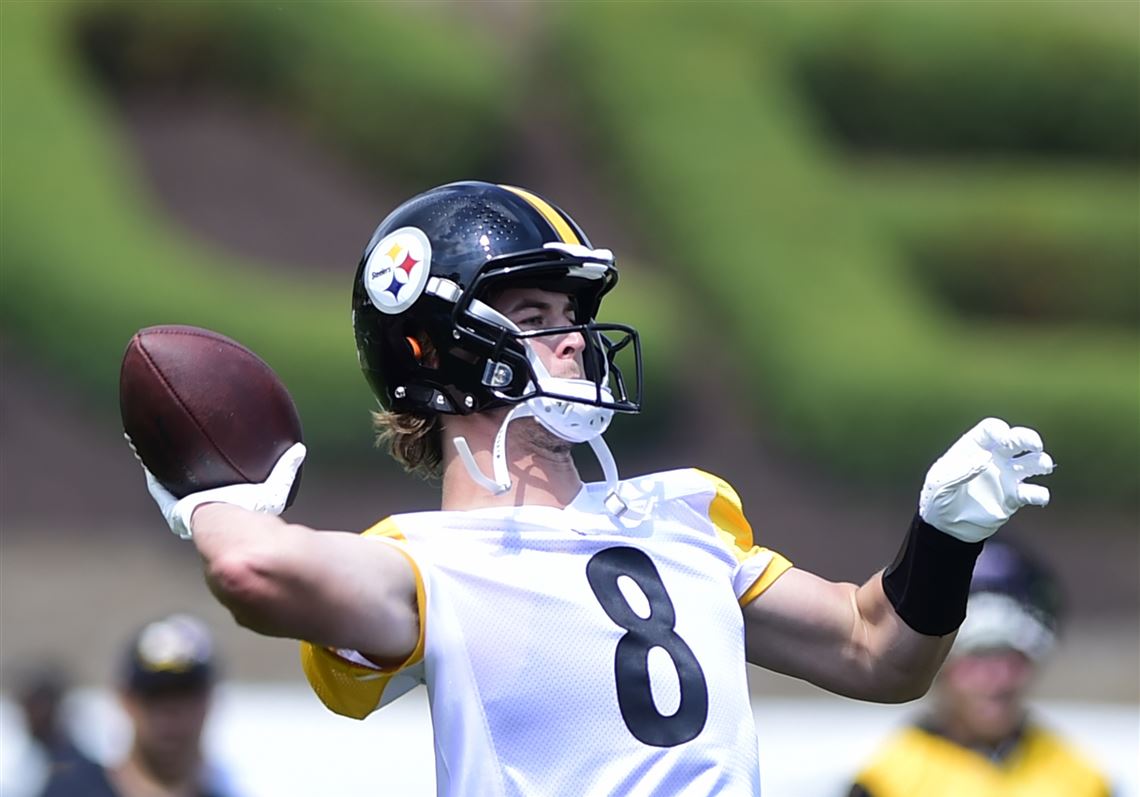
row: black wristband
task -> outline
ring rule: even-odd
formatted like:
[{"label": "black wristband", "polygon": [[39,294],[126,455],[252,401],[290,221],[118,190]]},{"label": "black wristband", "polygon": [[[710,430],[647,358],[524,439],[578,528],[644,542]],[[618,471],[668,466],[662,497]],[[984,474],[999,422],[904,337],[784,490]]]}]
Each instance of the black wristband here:
[{"label": "black wristband", "polygon": [[882,577],[882,584],[887,597],[900,617],[910,628],[924,635],[943,636],[955,631],[965,618],[970,583],[975,562],[983,547],[983,542],[971,543],[964,542],[927,524],[916,514],[898,555]]}]

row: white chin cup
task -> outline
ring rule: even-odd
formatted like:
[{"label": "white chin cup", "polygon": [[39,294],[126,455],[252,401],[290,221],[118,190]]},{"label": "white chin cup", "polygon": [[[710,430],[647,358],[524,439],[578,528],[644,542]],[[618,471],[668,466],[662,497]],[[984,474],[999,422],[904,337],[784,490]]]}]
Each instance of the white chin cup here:
[{"label": "white chin cup", "polygon": [[[613,410],[580,402],[591,402],[599,399],[599,387],[589,380],[547,377],[540,381],[542,389],[566,398],[543,396],[530,399],[525,402],[541,425],[557,436],[572,443],[584,443],[596,438],[606,431],[613,416]],[[613,402],[612,393],[603,386],[600,390],[601,400]]]}]

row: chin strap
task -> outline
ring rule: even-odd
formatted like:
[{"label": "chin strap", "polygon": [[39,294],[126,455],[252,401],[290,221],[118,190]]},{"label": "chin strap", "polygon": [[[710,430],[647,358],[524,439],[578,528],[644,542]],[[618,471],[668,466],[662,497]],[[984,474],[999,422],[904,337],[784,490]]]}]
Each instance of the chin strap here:
[{"label": "chin strap", "polygon": [[600,435],[587,441],[598,460],[603,472],[606,490],[604,502],[607,510],[616,517],[621,516],[628,508],[627,503],[618,495],[618,482],[619,478],[615,459],[603,438]]},{"label": "chin strap", "polygon": [[[495,437],[492,449],[492,478],[482,472],[464,437],[456,437],[453,441],[458,454],[471,478],[481,487],[496,495],[500,495],[508,491],[512,484],[506,460],[506,434],[510,423],[519,418],[536,416],[533,408],[527,403],[516,405],[506,416]],[[613,516],[621,516],[628,508],[618,494],[619,477],[616,462],[602,436],[598,435],[587,441],[601,466],[606,488],[605,507]]]},{"label": "chin strap", "polygon": [[515,406],[506,416],[495,437],[492,450],[492,462],[494,478],[486,476],[480,469],[464,436],[456,437],[453,442],[463,464],[474,481],[494,495],[499,495],[509,490],[512,482],[506,462],[506,434],[509,424],[517,418],[533,416],[533,410],[526,403]]}]

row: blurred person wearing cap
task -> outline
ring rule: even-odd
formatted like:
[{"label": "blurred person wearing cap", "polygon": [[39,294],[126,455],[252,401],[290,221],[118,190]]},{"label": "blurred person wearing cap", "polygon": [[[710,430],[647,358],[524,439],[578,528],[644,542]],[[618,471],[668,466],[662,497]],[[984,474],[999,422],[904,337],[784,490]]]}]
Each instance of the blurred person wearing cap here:
[{"label": "blurred person wearing cap", "polygon": [[0,793],[7,797],[37,794],[51,774],[79,769],[95,769],[99,766],[77,747],[67,724],[63,705],[71,687],[71,676],[57,661],[46,659],[29,661],[16,667],[9,684],[12,696],[22,718],[27,742],[18,752],[15,762],[0,780]]},{"label": "blurred person wearing cap", "polygon": [[125,758],[117,764],[59,771],[49,779],[40,797],[227,797],[231,793],[222,786],[217,772],[205,765],[201,750],[201,736],[208,713],[217,668],[211,635],[203,623],[189,615],[175,614],[149,623],[133,636],[126,650],[120,674],[119,698],[133,730],[133,740]]},{"label": "blurred person wearing cap", "polygon": [[932,688],[930,712],[889,739],[857,777],[848,797],[945,797],[965,795],[972,797],[1105,797],[1112,792],[1107,780],[1086,758],[1055,733],[1037,722],[1027,704],[1029,688],[1055,645],[1061,611],[1061,598],[1055,577],[1022,548],[1007,540],[995,539],[987,542],[974,568],[966,616],[951,651]]}]

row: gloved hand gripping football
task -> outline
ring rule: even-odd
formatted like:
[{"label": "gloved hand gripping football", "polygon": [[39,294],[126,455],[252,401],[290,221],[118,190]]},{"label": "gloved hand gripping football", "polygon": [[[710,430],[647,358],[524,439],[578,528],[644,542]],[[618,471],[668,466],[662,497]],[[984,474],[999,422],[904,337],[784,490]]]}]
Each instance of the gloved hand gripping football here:
[{"label": "gloved hand gripping football", "polygon": [[183,539],[191,538],[190,521],[194,509],[203,504],[213,502],[226,503],[242,507],[248,510],[278,515],[284,510],[294,481],[306,454],[306,447],[301,443],[296,443],[281,456],[264,482],[235,484],[194,493],[179,499],[162,486],[149,470],[143,465],[148,489],[172,531]]},{"label": "gloved hand gripping football", "polygon": [[181,537],[190,538],[190,517],[195,507],[208,502],[225,502],[256,511],[280,514],[288,504],[306,453],[299,414],[286,387],[263,359],[237,341],[205,328],[182,325],[163,325],[144,328],[131,337],[124,354],[120,372],[120,407],[125,435],[146,474],[147,486],[171,529]]},{"label": "gloved hand gripping football", "polygon": [[1020,508],[1025,505],[1046,506],[1050,498],[1049,490],[1042,486],[1025,482],[1025,478],[1052,473],[1055,464],[1049,454],[1044,452],[1042,440],[1037,432],[1025,427],[1011,427],[1001,419],[987,418],[966,433],[932,465],[928,472],[919,498],[919,516],[928,524],[965,542],[976,542],[988,538]]}]

